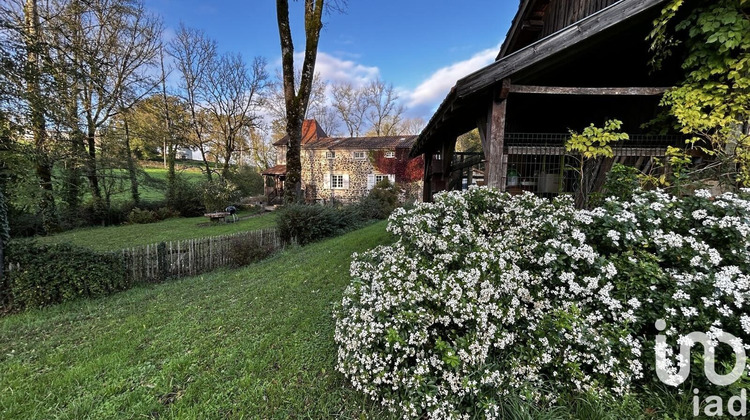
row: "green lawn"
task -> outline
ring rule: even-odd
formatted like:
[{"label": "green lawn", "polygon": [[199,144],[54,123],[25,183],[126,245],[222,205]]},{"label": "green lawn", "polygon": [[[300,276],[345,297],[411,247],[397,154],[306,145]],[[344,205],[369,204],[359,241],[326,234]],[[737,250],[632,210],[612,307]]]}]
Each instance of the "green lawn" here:
[{"label": "green lawn", "polygon": [[[167,170],[163,168],[152,168],[148,167],[144,168],[145,176],[139,176],[139,192],[141,200],[150,202],[161,201],[165,199]],[[112,196],[112,203],[117,204],[132,201],[130,189],[130,184],[127,180],[127,172],[122,170],[123,181],[119,187],[118,191]],[[199,168],[188,168],[190,169],[179,170],[178,173],[192,183],[197,183],[205,180],[205,176],[201,173]]]},{"label": "green lawn", "polygon": [[302,248],[293,248],[263,262],[239,270],[219,272],[148,287],[132,289],[107,298],[75,302],[0,319],[0,419],[162,418],[385,418],[384,414],[358,393],[347,387],[342,376],[335,371],[336,346],[333,340],[334,324],[331,312],[349,281],[350,255],[390,241],[383,221],[352,233]]},{"label": "green lawn", "polygon": [[[130,247],[166,241],[198,238],[212,236],[223,235],[245,231],[261,229],[275,226],[276,215],[272,213],[266,213],[233,223],[216,223],[206,226],[208,219],[204,217],[168,219],[157,223],[103,227],[83,228],[64,232],[56,235],[37,238],[44,243],[55,243],[68,242],[99,251],[112,251]],[[239,217],[248,215],[248,213],[240,212]]]}]

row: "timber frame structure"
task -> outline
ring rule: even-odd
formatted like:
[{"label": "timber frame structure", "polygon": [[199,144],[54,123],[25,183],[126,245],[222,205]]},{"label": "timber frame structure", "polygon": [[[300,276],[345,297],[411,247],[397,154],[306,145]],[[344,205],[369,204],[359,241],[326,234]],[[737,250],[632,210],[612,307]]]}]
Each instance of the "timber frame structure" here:
[{"label": "timber frame structure", "polygon": [[[620,119],[631,140],[615,146],[615,158],[597,170],[604,174],[614,162],[653,168],[655,158],[663,156],[668,146],[684,144],[680,135],[655,135],[647,126],[659,113],[659,103],[663,93],[676,84],[680,76],[679,51],[663,63],[662,69],[655,73],[649,65],[651,55],[647,38],[666,0],[521,0],[521,4],[495,62],[457,82],[420,135],[410,153],[413,157],[424,153],[425,165],[423,198],[430,202],[434,193],[448,189],[461,189],[464,166],[456,157],[455,148],[457,136],[477,128],[482,141],[485,184],[503,190],[514,188],[544,193],[566,192],[567,167],[564,144],[571,130],[580,131],[592,123],[600,127],[608,119]],[[548,173],[554,188],[542,186]]]}]

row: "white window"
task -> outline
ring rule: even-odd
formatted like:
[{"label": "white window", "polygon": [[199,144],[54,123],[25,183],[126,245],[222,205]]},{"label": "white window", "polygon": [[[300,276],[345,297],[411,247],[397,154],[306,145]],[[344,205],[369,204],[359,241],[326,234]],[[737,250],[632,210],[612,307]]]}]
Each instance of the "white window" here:
[{"label": "white window", "polygon": [[395,158],[395,152],[393,151],[386,151],[385,154],[385,158],[389,158],[390,159]]},{"label": "white window", "polygon": [[366,157],[366,152],[362,151],[354,151],[353,154],[354,159],[359,160],[364,160]]},{"label": "white window", "polygon": [[335,157],[335,152],[333,151],[327,151],[325,154],[326,158],[329,159],[334,159]]},{"label": "white window", "polygon": [[331,188],[334,189],[342,189],[344,184],[343,179],[343,175],[331,175]]},{"label": "white window", "polygon": [[395,184],[395,174],[368,174],[367,179],[367,189],[369,190],[373,189],[375,185],[379,182],[383,180],[388,180],[391,184]]},{"label": "white window", "polygon": [[327,174],[324,178],[324,189],[349,189],[349,174]]}]

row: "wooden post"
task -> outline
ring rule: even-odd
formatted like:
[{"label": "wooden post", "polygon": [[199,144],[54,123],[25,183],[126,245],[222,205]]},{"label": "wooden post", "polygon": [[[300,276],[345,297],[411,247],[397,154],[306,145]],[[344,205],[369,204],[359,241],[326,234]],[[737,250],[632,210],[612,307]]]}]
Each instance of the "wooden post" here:
[{"label": "wooden post", "polygon": [[487,185],[494,188],[504,191],[505,186],[502,181],[505,175],[506,169],[503,164],[503,159],[505,128],[507,105],[507,97],[511,87],[509,79],[503,79],[501,87],[490,104],[490,115],[488,122],[486,149],[485,150],[487,179]]},{"label": "wooden post", "polygon": [[432,200],[431,170],[433,153],[427,149],[424,154],[424,163],[423,186],[423,193],[422,202],[431,202]]}]

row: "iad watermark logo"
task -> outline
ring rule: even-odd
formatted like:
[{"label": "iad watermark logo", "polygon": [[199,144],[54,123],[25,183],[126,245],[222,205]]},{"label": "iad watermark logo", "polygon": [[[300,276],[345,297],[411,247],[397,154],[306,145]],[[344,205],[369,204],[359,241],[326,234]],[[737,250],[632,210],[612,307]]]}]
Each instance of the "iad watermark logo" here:
[{"label": "iad watermark logo", "polygon": [[[655,351],[657,377],[666,385],[677,386],[685,382],[690,374],[691,354],[692,347],[698,343],[702,345],[704,354],[704,374],[709,381],[718,386],[727,386],[739,381],[745,370],[747,361],[745,349],[741,339],[727,332],[711,335],[701,332],[692,332],[678,340],[680,349],[676,365],[668,358],[668,352],[669,346],[665,335],[660,334],[656,336]],[[720,343],[729,344],[735,355],[735,363],[732,370],[726,374],[720,374],[716,372],[714,355],[716,346]],[[747,416],[746,401],[746,391],[742,389],[739,396],[734,396],[730,398],[726,406],[729,416]],[[715,396],[707,396],[704,401],[704,415],[711,417],[724,415],[724,403],[721,397]],[[694,389],[693,412],[694,416],[700,415],[701,400],[698,389]],[[654,325],[660,333],[666,329],[666,322],[660,318]]]}]

